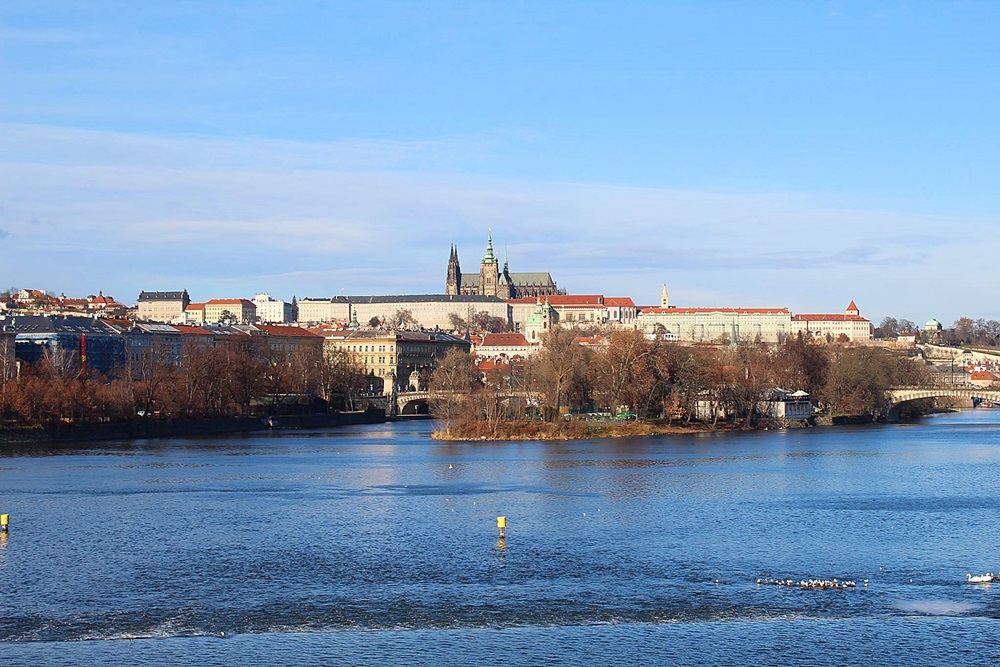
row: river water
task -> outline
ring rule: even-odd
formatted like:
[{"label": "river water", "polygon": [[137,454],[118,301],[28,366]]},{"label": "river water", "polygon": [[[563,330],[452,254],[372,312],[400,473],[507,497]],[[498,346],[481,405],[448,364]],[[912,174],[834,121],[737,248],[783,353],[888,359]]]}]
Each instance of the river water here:
[{"label": "river water", "polygon": [[[441,443],[431,440],[429,422],[350,427],[337,430],[103,444],[53,453],[0,451],[0,511],[11,514],[10,533],[0,538],[0,649],[3,665],[229,665],[370,664],[679,665],[985,665],[1000,662],[1000,585],[969,585],[965,573],[1000,572],[1000,411],[980,410],[929,418],[915,424],[543,443]],[[805,590],[756,584],[768,578],[853,578],[859,585],[851,590]],[[507,539],[498,541],[496,517],[507,516]]]}]

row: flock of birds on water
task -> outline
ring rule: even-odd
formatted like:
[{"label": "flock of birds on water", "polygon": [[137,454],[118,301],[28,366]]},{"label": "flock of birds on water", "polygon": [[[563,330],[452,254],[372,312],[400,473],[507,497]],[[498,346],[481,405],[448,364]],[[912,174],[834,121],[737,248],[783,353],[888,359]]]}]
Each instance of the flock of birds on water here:
[{"label": "flock of birds on water", "polygon": [[[857,588],[857,583],[852,580],[841,580],[837,578],[829,579],[804,579],[800,580],[788,579],[758,578],[755,583],[759,586],[769,585],[773,586],[799,588],[805,590],[845,590]],[[987,573],[982,575],[974,575],[966,574],[968,584],[988,584],[1000,581],[1000,574]],[[869,584],[869,579],[862,580],[863,587],[867,588]]]},{"label": "flock of birds on water", "polygon": [[[837,578],[829,579],[810,579],[806,580],[780,579],[766,579],[759,578],[755,581],[759,585],[770,585],[788,587],[796,587],[805,590],[843,590],[857,588],[857,583],[852,580],[844,580],[842,581]],[[869,582],[866,578],[863,582],[864,587],[867,587]]]}]

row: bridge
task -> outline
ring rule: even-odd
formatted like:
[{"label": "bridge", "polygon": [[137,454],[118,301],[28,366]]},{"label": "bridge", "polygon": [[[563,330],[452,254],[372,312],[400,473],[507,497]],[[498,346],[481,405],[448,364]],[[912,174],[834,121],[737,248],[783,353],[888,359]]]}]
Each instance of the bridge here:
[{"label": "bridge", "polygon": [[[398,392],[395,396],[395,403],[390,402],[387,407],[390,411],[395,407],[395,412],[389,412],[389,417],[402,416],[425,415],[431,414],[431,406],[434,400],[441,399],[449,396],[449,392],[433,391],[422,390],[418,391]],[[540,398],[540,394],[536,392],[512,391],[501,396],[501,400],[506,401],[512,398],[518,397],[531,400]]]},{"label": "bridge", "polygon": [[978,400],[988,399],[993,402],[1000,402],[1000,389],[987,389],[964,386],[941,386],[937,387],[894,387],[887,392],[890,404],[887,413],[887,419],[892,422],[899,419],[900,409],[904,404],[909,402],[928,399],[949,398],[962,399],[974,403]]}]

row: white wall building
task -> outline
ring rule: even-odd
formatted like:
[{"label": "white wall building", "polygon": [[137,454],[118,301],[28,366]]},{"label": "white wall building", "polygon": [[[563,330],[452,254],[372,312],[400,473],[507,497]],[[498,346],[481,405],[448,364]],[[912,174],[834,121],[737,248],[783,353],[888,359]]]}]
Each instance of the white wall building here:
[{"label": "white wall building", "polygon": [[274,323],[279,324],[293,321],[292,308],[292,303],[273,298],[270,294],[260,293],[254,296],[252,301],[256,307],[257,320],[262,323]]},{"label": "white wall building", "polygon": [[642,309],[638,317],[639,324],[646,333],[675,334],[678,341],[697,342],[730,342],[737,341],[778,343],[792,332],[792,316],[788,308],[694,308],[654,307]]},{"label": "white wall building", "polygon": [[792,318],[793,332],[832,342],[848,342],[869,341],[874,339],[874,327],[870,321],[860,316],[858,308],[853,299],[843,314],[802,314],[796,315]]}]

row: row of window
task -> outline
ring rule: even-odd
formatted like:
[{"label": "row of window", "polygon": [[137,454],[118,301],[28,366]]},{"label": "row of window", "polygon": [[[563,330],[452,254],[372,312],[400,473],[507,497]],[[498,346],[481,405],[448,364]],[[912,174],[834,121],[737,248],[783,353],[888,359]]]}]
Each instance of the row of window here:
[{"label": "row of window", "polygon": [[354,352],[394,352],[394,345],[384,345],[351,345],[347,346],[347,349]]}]

